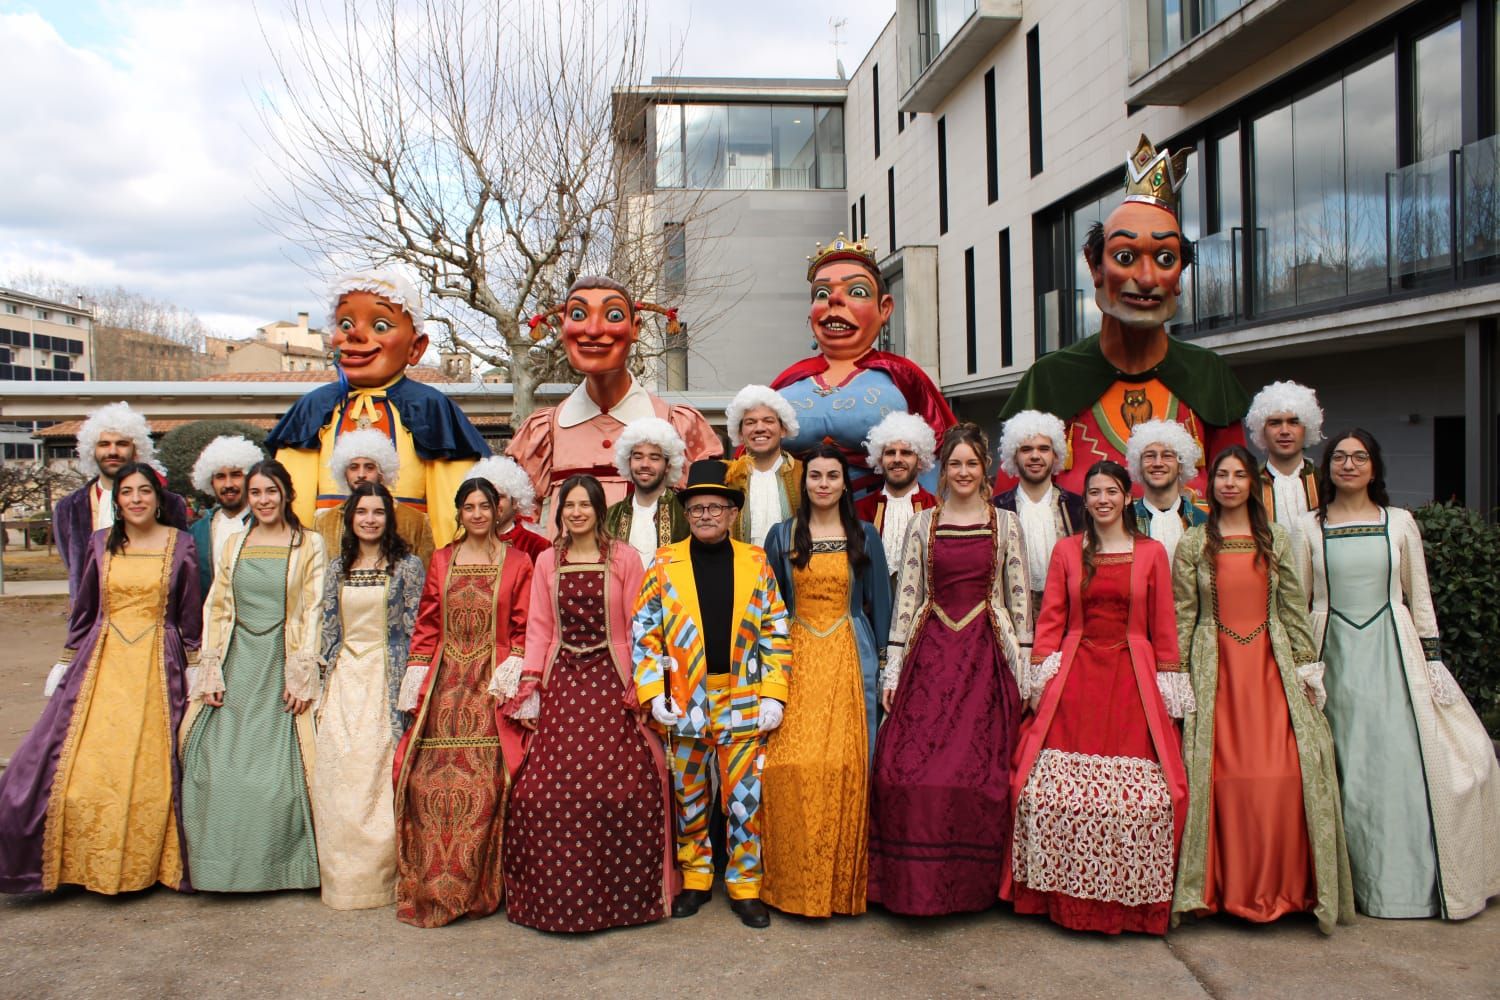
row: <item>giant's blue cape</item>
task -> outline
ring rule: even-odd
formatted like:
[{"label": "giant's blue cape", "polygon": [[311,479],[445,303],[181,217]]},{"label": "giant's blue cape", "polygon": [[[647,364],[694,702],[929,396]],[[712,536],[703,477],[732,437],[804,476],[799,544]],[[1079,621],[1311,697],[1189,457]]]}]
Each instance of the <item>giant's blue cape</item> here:
[{"label": "giant's blue cape", "polygon": [[[384,390],[385,399],[395,408],[405,428],[411,433],[416,453],[424,460],[451,459],[476,459],[491,456],[491,449],[460,408],[439,390],[404,376]],[[267,437],[265,444],[270,454],[281,448],[319,449],[321,431],[342,408],[346,395],[342,384],[334,382],[319,387],[301,398],[286,412]]]}]

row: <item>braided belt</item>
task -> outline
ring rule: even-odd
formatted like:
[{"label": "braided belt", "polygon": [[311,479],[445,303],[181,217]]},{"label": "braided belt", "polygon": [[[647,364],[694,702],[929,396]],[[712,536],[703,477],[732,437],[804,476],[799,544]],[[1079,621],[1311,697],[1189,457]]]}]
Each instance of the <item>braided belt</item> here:
[{"label": "braided belt", "polygon": [[608,640],[603,640],[588,646],[577,646],[564,642],[560,642],[559,647],[560,651],[565,651],[574,655],[582,655],[598,651],[609,649],[609,644]]},{"label": "braided belt", "polygon": [[466,738],[420,738],[416,740],[417,746],[428,749],[499,748],[499,738],[485,737],[468,737]]}]

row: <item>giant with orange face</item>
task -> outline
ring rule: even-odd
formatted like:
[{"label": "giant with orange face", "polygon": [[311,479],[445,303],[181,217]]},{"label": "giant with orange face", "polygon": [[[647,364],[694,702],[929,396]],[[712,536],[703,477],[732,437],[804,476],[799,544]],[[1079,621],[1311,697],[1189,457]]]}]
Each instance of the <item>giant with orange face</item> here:
[{"label": "giant with orange face", "polygon": [[419,363],[429,344],[428,337],[417,330],[415,321],[402,305],[374,292],[360,290],[346,293],[339,299],[335,310],[332,345],[338,353],[338,363],[351,385],[374,388],[384,385],[405,371],[408,366]]},{"label": "giant with orange face", "polygon": [[576,288],[570,292],[562,313],[561,338],[571,366],[580,374],[586,377],[625,373],[630,351],[640,334],[641,318],[629,296],[611,287]]},{"label": "giant with orange face", "polygon": [[[400,473],[395,481],[385,481],[401,508],[429,514],[433,543],[441,547],[452,538],[457,526],[451,505],[446,502],[475,460],[488,456],[491,449],[460,409],[443,392],[406,376],[407,367],[418,364],[430,343],[421,326],[425,315],[421,291],[400,272],[387,267],[346,275],[333,287],[330,326],[342,380],[316,388],[296,402],[269,435],[265,445],[287,468],[295,485],[295,512],[304,523],[313,524],[316,512],[340,506],[350,490],[346,467],[329,468],[339,437],[360,429],[386,436],[396,453]],[[427,498],[440,498],[429,512]]]},{"label": "giant with orange face", "polygon": [[1097,266],[1089,260],[1096,301],[1102,313],[1128,328],[1154,330],[1162,328],[1177,312],[1184,263],[1183,240],[1177,219],[1164,208],[1139,202],[1126,202],[1115,209],[1104,223],[1104,241],[1102,258]]},{"label": "giant with orange face", "polygon": [[[880,473],[870,468],[863,441],[888,413],[904,411],[916,414],[939,436],[956,421],[941,394],[923,369],[905,357],[875,349],[876,341],[894,314],[895,304],[886,287],[873,248],[864,241],[849,240],[842,233],[826,247],[819,245],[806,274],[810,287],[809,323],[820,353],[786,368],[771,384],[797,411],[798,432],[782,440],[782,448],[796,456],[829,442],[842,448],[851,470],[850,490],[860,499],[880,489]],[[935,486],[935,474],[927,474],[926,486]]]},{"label": "giant with orange face", "polygon": [[[1205,456],[1245,440],[1240,423],[1249,405],[1248,396],[1224,361],[1208,349],[1173,337],[1166,326],[1177,315],[1185,268],[1193,263],[1193,244],[1184,237],[1178,215],[1178,194],[1186,179],[1188,150],[1157,150],[1143,134],[1126,163],[1128,179],[1125,198],[1104,221],[1090,228],[1083,249],[1101,315],[1099,332],[1037,359],[1000,411],[1002,421],[1028,409],[1056,414],[1066,422],[1068,448],[1058,485],[1074,493],[1083,491],[1083,471],[1099,459],[1124,464],[1127,444],[1136,425],[1153,419],[1179,422]],[[1204,500],[1208,482],[1200,469],[1185,485],[1194,498]],[[997,492],[1009,489],[1016,480],[1004,475],[996,483]]]}]

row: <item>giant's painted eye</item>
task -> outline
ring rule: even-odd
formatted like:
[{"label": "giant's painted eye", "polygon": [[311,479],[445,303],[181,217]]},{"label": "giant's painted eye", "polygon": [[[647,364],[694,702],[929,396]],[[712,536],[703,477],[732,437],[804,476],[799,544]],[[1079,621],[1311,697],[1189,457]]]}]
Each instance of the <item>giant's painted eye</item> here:
[{"label": "giant's painted eye", "polygon": [[352,320],[348,318],[344,318],[339,321],[339,328],[341,331],[348,332],[354,328],[354,324]]},{"label": "giant's painted eye", "polygon": [[1115,251],[1112,255],[1112,259],[1118,264],[1127,267],[1134,263],[1136,256],[1134,250],[1123,249]]},{"label": "giant's painted eye", "polygon": [[830,290],[826,287],[819,287],[813,290],[812,297],[813,301],[826,301],[830,296]]},{"label": "giant's painted eye", "polygon": [[612,323],[618,323],[622,322],[627,318],[624,310],[618,307],[611,307],[606,313],[606,320]]},{"label": "giant's painted eye", "polygon": [[587,318],[587,310],[581,306],[574,306],[569,309],[568,314],[569,319],[576,322],[581,322]]},{"label": "giant's painted eye", "polygon": [[1174,266],[1177,262],[1177,255],[1173,252],[1169,250],[1159,250],[1155,255],[1155,260],[1158,266],[1164,269],[1168,269]]},{"label": "giant's painted eye", "polygon": [[377,334],[383,334],[388,332],[393,329],[392,324],[383,319],[374,321],[373,328]]},{"label": "giant's painted eye", "polygon": [[849,288],[848,293],[851,297],[866,298],[871,297],[872,291],[867,285],[861,284],[855,284]]}]

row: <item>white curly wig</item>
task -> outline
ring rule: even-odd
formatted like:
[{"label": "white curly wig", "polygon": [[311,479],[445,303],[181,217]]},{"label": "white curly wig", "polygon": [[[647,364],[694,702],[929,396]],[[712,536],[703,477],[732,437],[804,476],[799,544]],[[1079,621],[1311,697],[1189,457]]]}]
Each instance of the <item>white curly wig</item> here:
[{"label": "white curly wig", "polygon": [[393,488],[399,477],[400,461],[395,446],[387,435],[374,429],[366,428],[346,432],[338,436],[329,461],[329,469],[336,483],[346,482],[346,472],[350,463],[359,458],[366,458],[374,461],[379,468],[385,485]]},{"label": "white curly wig", "polygon": [[339,302],[348,294],[361,291],[375,294],[399,306],[412,320],[417,331],[421,333],[425,313],[423,297],[419,288],[403,271],[391,266],[381,266],[347,273],[338,278],[331,287],[331,309],[327,329],[331,331],[336,328],[335,316]]},{"label": "white curly wig", "polygon": [[1323,413],[1314,390],[1304,385],[1291,381],[1276,381],[1262,388],[1254,397],[1244,421],[1248,433],[1255,447],[1263,453],[1268,450],[1264,432],[1265,423],[1275,413],[1293,413],[1306,430],[1305,447],[1312,447],[1322,442]]},{"label": "white curly wig", "polygon": [[888,414],[870,430],[868,437],[863,442],[871,469],[881,469],[881,458],[885,448],[894,443],[905,443],[918,455],[918,472],[925,472],[933,468],[936,449],[936,438],[931,426],[919,416],[905,411],[895,411]]},{"label": "white curly wig", "polygon": [[621,433],[615,447],[615,468],[622,478],[630,480],[629,462],[631,451],[637,446],[644,443],[655,444],[662,450],[668,461],[665,482],[677,483],[681,480],[685,464],[685,444],[675,428],[666,420],[656,417],[646,417],[630,422]]},{"label": "white curly wig", "polygon": [[799,424],[792,406],[780,393],[768,386],[752,384],[744,387],[737,393],[726,409],[726,419],[728,434],[732,445],[738,448],[741,444],[741,422],[747,411],[759,406],[766,406],[774,412],[782,424],[785,437],[795,437],[799,430]]},{"label": "white curly wig", "polygon": [[1049,413],[1035,410],[1025,410],[1017,413],[1005,422],[999,444],[1001,466],[1005,473],[1013,477],[1019,477],[1020,472],[1015,460],[1015,454],[1022,443],[1036,436],[1045,436],[1051,439],[1054,453],[1053,475],[1060,473],[1066,466],[1068,455],[1067,435],[1065,426],[1059,418]]},{"label": "white curly wig", "polygon": [[1143,482],[1142,455],[1148,444],[1163,444],[1177,454],[1180,465],[1178,477],[1180,485],[1184,485],[1196,475],[1198,464],[1202,458],[1202,449],[1180,422],[1170,420],[1155,419],[1136,424],[1127,443],[1126,463],[1131,475],[1136,482]]},{"label": "white curly wig", "polygon": [[265,457],[261,449],[245,437],[238,435],[222,435],[212,440],[201,452],[193,467],[191,481],[197,492],[213,496],[212,480],[216,471],[223,468],[239,469],[245,472]]},{"label": "white curly wig", "polygon": [[497,455],[478,460],[466,475],[464,479],[481,478],[487,480],[494,486],[497,492],[509,498],[514,504],[519,515],[531,515],[535,505],[535,491],[530,478],[518,463],[507,457]]},{"label": "white curly wig", "polygon": [[100,436],[106,432],[122,434],[132,439],[135,445],[135,461],[158,467],[156,452],[145,416],[133,410],[127,403],[121,401],[106,405],[90,414],[83,424],[77,436],[78,466],[85,476],[92,478],[100,473],[94,454]]}]

